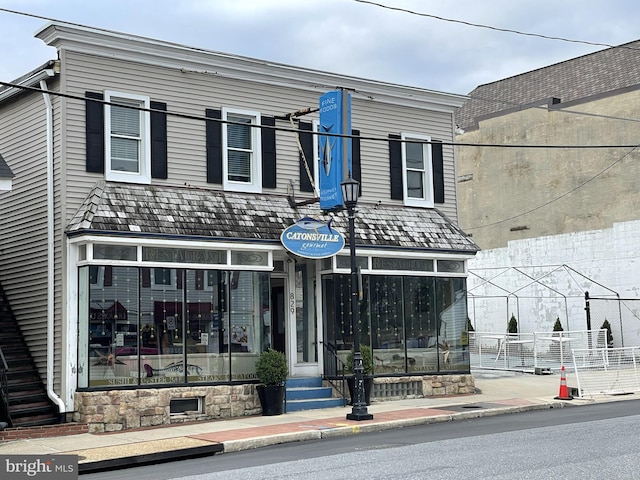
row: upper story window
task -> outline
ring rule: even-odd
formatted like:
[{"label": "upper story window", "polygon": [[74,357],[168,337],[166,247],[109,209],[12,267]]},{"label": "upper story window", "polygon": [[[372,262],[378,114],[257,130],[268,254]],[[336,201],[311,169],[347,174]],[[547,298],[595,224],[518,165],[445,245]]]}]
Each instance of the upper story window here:
[{"label": "upper story window", "polygon": [[147,183],[150,183],[150,161],[151,157],[150,146],[150,118],[149,113],[139,108],[149,108],[149,98],[143,96],[106,91],[105,96],[106,103],[105,110],[105,141],[106,163],[105,175],[107,180]]},{"label": "upper story window", "polygon": [[432,140],[427,136],[414,134],[402,133],[402,140],[404,140],[402,146],[402,162],[404,193],[404,204],[410,206],[420,206],[431,207],[434,205],[433,196],[433,183],[431,174],[432,170],[431,149],[429,143],[422,143]]},{"label": "upper story window", "polygon": [[445,171],[443,142],[422,134],[404,133],[400,135],[389,133],[389,155],[391,198],[395,200],[402,200],[404,205],[429,208],[437,204],[445,203]]},{"label": "upper story window", "polygon": [[223,125],[222,132],[223,158],[223,185],[225,190],[260,193],[262,188],[261,130],[255,126],[260,125],[260,113],[252,111],[223,108],[222,113],[222,120],[228,122]]}]

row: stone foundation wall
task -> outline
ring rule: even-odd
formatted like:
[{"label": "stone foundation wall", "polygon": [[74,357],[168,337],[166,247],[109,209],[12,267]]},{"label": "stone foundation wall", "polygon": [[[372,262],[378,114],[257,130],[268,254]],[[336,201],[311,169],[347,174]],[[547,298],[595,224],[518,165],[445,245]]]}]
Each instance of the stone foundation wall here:
[{"label": "stone foundation wall", "polygon": [[[397,377],[378,377],[374,378],[374,382],[371,401],[390,401],[408,398],[416,398],[437,396],[471,394],[475,393],[475,383],[472,374],[460,374],[458,375],[433,375]],[[336,388],[328,382],[324,381],[325,386],[333,386],[333,397],[342,397]]]},{"label": "stone foundation wall", "polygon": [[[237,385],[177,387],[169,388],[83,392],[75,392],[75,411],[72,418],[73,422],[87,425],[89,433],[97,433],[197,421],[232,418],[262,414],[255,384]],[[474,378],[469,373],[459,375],[434,375],[403,377],[385,377],[375,378],[372,401],[384,401],[432,396],[470,394],[475,392]],[[171,400],[189,399],[200,398],[202,411],[170,414]]]},{"label": "stone foundation wall", "polygon": [[454,395],[467,394],[471,394],[475,393],[475,383],[472,374],[461,374],[459,375],[435,375],[423,377],[423,394],[425,397],[430,396]]},{"label": "stone foundation wall", "polygon": [[[87,424],[89,433],[116,431],[136,428],[196,421],[239,417],[260,414],[261,408],[254,384],[235,385],[126,390],[121,390],[94,392],[76,392],[74,402],[76,406],[72,421]],[[201,398],[201,412],[191,412],[176,414],[170,414],[170,400]]]}]

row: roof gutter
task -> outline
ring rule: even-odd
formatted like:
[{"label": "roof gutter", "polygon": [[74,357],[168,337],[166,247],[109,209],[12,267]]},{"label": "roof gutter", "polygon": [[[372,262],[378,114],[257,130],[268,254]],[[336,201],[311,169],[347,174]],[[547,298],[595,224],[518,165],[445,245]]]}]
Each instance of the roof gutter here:
[{"label": "roof gutter", "polygon": [[[44,68],[35,72],[29,76],[17,82],[18,86],[32,87],[51,77],[55,74],[53,68]],[[0,103],[12,97],[20,94],[24,92],[24,90],[18,87],[10,87],[1,91],[0,92]]]},{"label": "roof gutter", "polygon": [[60,413],[66,412],[66,406],[62,399],[54,390],[55,331],[54,326],[54,256],[54,208],[53,155],[53,108],[47,86],[46,79],[54,76],[54,70],[47,69],[41,72],[42,76],[39,81],[46,109],[47,180],[47,277],[48,288],[47,293],[47,359],[46,366],[47,370],[46,381],[46,387],[49,398],[57,404]]}]

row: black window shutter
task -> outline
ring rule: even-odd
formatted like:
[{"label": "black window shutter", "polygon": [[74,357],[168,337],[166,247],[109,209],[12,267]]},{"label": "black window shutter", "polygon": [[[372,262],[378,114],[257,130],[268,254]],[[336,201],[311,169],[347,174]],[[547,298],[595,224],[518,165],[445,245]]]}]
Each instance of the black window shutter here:
[{"label": "black window shutter", "polygon": [[[150,112],[151,144],[151,174],[152,178],[164,179],[168,179],[167,168],[167,117],[166,113],[158,112]],[[162,110],[166,112],[167,108],[167,103],[150,101],[150,108],[153,110]]]},{"label": "black window shutter", "polygon": [[[86,172],[104,173],[105,165],[104,121],[104,107],[102,103],[85,100],[86,120]],[[94,92],[86,92],[84,97],[94,99],[103,100],[103,94]]]},{"label": "black window shutter", "polygon": [[[261,131],[262,165],[262,188],[276,188],[276,132],[274,128],[262,128]],[[261,124],[268,127],[275,127],[275,118],[271,117],[261,116]]]},{"label": "black window shutter", "polygon": [[444,184],[444,175],[443,146],[441,141],[433,140],[431,145],[432,157],[433,181],[434,199],[434,203],[444,203],[445,199]]},{"label": "black window shutter", "polygon": [[[313,163],[314,159],[313,142],[313,127],[312,123],[304,122],[299,122],[299,138],[302,149],[300,155],[300,160],[299,164],[300,168],[300,190],[304,192],[314,192],[313,183],[314,167]],[[309,178],[306,167],[307,166],[312,178]],[[303,159],[302,151],[305,154]],[[304,162],[306,158],[306,166]]]},{"label": "black window shutter", "polygon": [[361,162],[360,147],[360,137],[359,139],[360,131],[358,130],[352,130],[352,177],[356,180],[360,182],[360,189],[359,196],[363,195],[362,194]]},{"label": "black window shutter", "polygon": [[[206,121],[206,150],[207,172],[207,182],[210,183],[222,184],[222,174],[223,170],[222,161],[222,123],[218,121]],[[207,118],[221,120],[221,110],[206,109],[205,114]]]},{"label": "black window shutter", "polygon": [[402,163],[402,149],[401,136],[399,135],[389,134],[389,151],[390,173],[390,179],[391,199],[403,200]]}]

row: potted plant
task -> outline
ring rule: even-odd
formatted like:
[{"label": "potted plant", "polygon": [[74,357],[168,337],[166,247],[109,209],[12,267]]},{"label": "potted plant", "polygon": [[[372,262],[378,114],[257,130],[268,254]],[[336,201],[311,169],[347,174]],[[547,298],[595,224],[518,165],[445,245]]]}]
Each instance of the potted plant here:
[{"label": "potted plant", "polygon": [[271,348],[266,351],[262,352],[256,364],[256,373],[258,378],[261,383],[256,387],[262,408],[263,416],[279,415],[283,413],[285,390],[285,384],[288,373],[287,361],[285,355],[281,352]]},{"label": "potted plant", "polygon": [[[370,405],[370,401],[373,384],[373,357],[371,347],[367,345],[361,345],[360,348],[363,364],[363,371],[365,395],[365,401],[366,405]],[[350,404],[353,406],[355,386],[355,378],[353,370],[354,353],[353,348],[347,357],[345,367],[345,373],[349,374],[347,381],[351,399]]]}]

